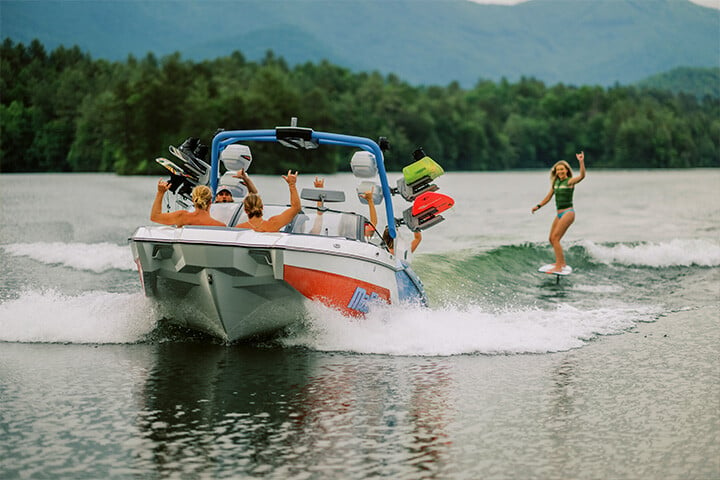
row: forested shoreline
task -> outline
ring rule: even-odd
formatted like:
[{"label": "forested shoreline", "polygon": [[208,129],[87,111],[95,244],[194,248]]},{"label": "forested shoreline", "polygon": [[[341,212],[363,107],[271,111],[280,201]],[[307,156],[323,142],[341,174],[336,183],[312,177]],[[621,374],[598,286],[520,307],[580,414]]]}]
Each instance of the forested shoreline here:
[{"label": "forested shoreline", "polygon": [[[720,167],[720,99],[645,88],[551,85],[526,77],[516,83],[480,81],[471,89],[462,89],[456,82],[445,86],[413,86],[394,75],[359,73],[325,62],[290,66],[270,51],[261,62],[247,61],[241,53],[202,62],[184,60],[179,53],[158,59],[151,53],[140,59],[129,56],[125,62],[96,61],[77,47],[60,47],[48,53],[38,40],[24,46],[5,38],[0,51],[0,172],[115,172],[121,174],[151,174],[162,170],[153,160],[190,136],[198,136],[208,145],[217,128],[234,129],[271,128],[289,123],[291,117],[298,117],[300,125],[319,130],[378,138],[385,135],[393,146],[385,159],[389,170],[397,170],[411,161],[411,152],[419,146],[450,171],[546,168],[561,158],[573,159],[575,150],[585,150],[588,167],[609,168]],[[346,168],[347,150],[328,148],[309,153],[287,150],[281,157],[265,155],[267,144],[250,146],[261,161],[253,162],[254,173],[278,173],[290,169],[329,173]]]}]

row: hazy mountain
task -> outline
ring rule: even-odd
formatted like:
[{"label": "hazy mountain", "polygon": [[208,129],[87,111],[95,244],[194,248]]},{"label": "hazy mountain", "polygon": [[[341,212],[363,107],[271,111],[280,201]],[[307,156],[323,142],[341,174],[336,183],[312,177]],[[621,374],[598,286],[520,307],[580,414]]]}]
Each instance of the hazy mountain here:
[{"label": "hazy mountain", "polygon": [[696,68],[680,67],[667,72],[654,75],[638,82],[637,86],[668,90],[675,93],[681,92],[691,94],[700,99],[706,96],[714,98],[720,98],[720,68]]},{"label": "hazy mountain", "polygon": [[395,74],[414,84],[446,84],[454,80],[471,87],[479,78],[495,80],[505,77],[512,82],[524,74],[551,83],[612,85],[617,82],[627,84],[678,67],[720,67],[720,11],[702,7],[685,0],[534,0],[513,6],[483,5],[463,0],[370,0],[114,1],[30,1],[0,0],[1,37],[26,44],[36,37],[50,50],[60,45],[77,45],[95,58],[123,60],[130,54],[143,57],[149,51],[161,56],[178,51],[186,58],[197,60],[225,56],[238,49],[248,60],[260,60],[269,48],[292,64],[325,59],[356,71],[376,71]]}]

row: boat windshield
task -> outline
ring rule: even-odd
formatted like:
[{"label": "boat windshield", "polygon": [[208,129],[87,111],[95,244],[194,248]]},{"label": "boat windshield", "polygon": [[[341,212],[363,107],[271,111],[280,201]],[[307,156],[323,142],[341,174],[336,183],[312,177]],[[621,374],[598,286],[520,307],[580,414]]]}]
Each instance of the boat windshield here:
[{"label": "boat windshield", "polygon": [[291,225],[291,232],[293,233],[347,238],[348,239],[366,241],[364,232],[367,221],[363,216],[353,213],[330,211],[320,211],[312,209],[306,209],[297,215]]},{"label": "boat windshield", "polygon": [[[304,210],[297,214],[288,226],[280,230],[280,232],[335,237],[342,237],[347,239],[365,241],[378,245],[382,243],[381,236],[372,226],[367,218],[361,215],[349,212],[343,212],[327,210],[320,211],[310,207],[304,207]],[[272,205],[265,205],[264,212],[267,218],[278,214],[285,210],[288,206]],[[247,221],[247,214],[240,208],[229,225],[232,226]]]},{"label": "boat windshield", "polygon": [[234,203],[217,203],[211,204],[210,209],[210,215],[214,218],[226,224],[229,224],[231,220],[242,205],[241,203]]}]

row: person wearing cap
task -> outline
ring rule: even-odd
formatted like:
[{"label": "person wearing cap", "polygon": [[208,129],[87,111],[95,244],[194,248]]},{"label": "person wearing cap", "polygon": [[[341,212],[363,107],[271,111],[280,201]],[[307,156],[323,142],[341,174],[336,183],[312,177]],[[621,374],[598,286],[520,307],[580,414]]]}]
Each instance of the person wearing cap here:
[{"label": "person wearing cap", "polygon": [[225,186],[221,185],[218,190],[215,197],[215,203],[231,203],[235,201],[229,189]]},{"label": "person wearing cap", "polygon": [[[232,193],[226,185],[220,185],[216,194],[215,199],[215,203],[231,203],[235,201],[232,195]],[[247,186],[249,193],[256,194],[258,193],[257,189],[254,184],[250,179],[244,169],[240,169],[233,177],[236,178],[240,178],[243,183]]]}]

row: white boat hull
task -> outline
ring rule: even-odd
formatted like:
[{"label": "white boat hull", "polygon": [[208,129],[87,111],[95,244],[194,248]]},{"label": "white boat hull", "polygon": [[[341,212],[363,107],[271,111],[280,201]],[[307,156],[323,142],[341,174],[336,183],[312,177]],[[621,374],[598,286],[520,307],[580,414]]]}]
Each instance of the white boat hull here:
[{"label": "white boat hull", "polygon": [[363,315],[368,309],[369,302],[376,300],[391,303],[414,299],[424,301],[424,294],[417,278],[385,250],[372,244],[343,238],[281,233],[265,233],[221,227],[185,227],[180,229],[162,226],[139,227],[129,240],[146,295],[158,299],[163,315],[172,322],[203,331],[227,341],[235,341],[274,333],[302,319],[308,299],[319,301],[348,315]]}]

